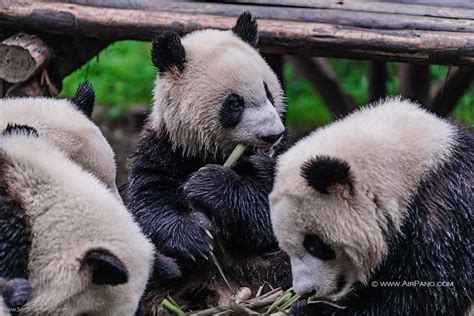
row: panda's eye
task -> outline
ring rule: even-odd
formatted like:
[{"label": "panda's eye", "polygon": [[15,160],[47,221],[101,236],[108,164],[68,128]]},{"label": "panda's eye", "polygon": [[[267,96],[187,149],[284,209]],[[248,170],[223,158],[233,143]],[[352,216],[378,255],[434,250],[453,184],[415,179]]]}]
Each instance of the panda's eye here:
[{"label": "panda's eye", "polygon": [[229,104],[229,108],[233,111],[239,111],[241,109],[242,105],[239,101],[233,101]]},{"label": "panda's eye", "polygon": [[321,260],[331,260],[335,258],[335,253],[333,249],[332,249],[325,243],[316,235],[312,234],[307,234],[309,235],[305,235],[303,245],[308,252],[308,253],[317,258]]},{"label": "panda's eye", "polygon": [[221,123],[223,127],[228,128],[235,127],[240,121],[242,117],[244,110],[244,100],[239,94],[232,93],[226,97],[223,103],[219,112],[220,118]]}]

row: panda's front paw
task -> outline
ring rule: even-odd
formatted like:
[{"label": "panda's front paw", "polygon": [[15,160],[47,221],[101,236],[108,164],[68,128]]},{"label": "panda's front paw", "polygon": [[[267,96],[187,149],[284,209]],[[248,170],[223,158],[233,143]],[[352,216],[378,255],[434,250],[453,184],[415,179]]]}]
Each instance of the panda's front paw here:
[{"label": "panda's front paw", "polygon": [[194,172],[183,186],[183,190],[188,202],[194,207],[200,210],[210,212],[221,207],[224,199],[223,195],[234,181],[235,182],[238,176],[232,169],[219,165],[209,164]]},{"label": "panda's front paw", "polygon": [[186,219],[177,227],[173,235],[174,238],[168,242],[168,252],[174,256],[183,259],[195,261],[201,258],[208,260],[213,249],[214,243],[213,237],[214,227],[212,223],[207,216],[200,212],[194,211],[188,215]]}]

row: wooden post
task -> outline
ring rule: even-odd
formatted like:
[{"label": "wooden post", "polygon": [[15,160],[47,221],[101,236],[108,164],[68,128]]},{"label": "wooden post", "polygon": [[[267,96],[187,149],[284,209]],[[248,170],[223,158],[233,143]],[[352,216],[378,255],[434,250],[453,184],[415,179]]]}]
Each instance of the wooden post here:
[{"label": "wooden post", "polygon": [[387,70],[386,66],[387,66],[385,62],[372,61],[368,63],[367,77],[368,75],[368,96],[369,102],[373,102],[382,98],[387,95],[386,85],[387,79]]},{"label": "wooden post", "polygon": [[403,63],[398,64],[398,72],[400,85],[399,88],[399,92],[402,96],[418,102],[423,105],[427,106],[430,84],[430,78],[429,65],[419,65]]},{"label": "wooden post", "polygon": [[430,93],[430,100],[429,104],[432,111],[440,116],[447,116],[454,108],[459,100],[472,85],[474,80],[474,67],[468,67],[462,68],[454,67],[448,70],[446,77],[441,79],[433,85],[433,87]]}]

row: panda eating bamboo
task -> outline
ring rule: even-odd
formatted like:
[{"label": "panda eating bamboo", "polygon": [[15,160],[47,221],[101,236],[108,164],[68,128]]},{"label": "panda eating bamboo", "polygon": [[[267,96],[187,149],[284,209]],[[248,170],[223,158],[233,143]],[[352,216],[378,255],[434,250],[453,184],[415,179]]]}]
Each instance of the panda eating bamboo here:
[{"label": "panda eating bamboo", "polygon": [[[274,286],[287,287],[291,284],[289,266],[285,256],[279,250],[271,227],[267,197],[272,187],[274,159],[284,147],[281,140],[285,131],[282,119],[284,108],[283,92],[277,77],[256,49],[258,36],[256,20],[248,13],[243,13],[231,30],[203,30],[194,32],[182,38],[172,31],[159,34],[153,43],[152,59],[159,72],[155,84],[153,109],[143,134],[129,166],[129,207],[145,233],[164,254],[177,258],[183,270],[183,280],[175,283],[176,290],[154,289],[152,280],[146,299],[148,308],[154,310],[168,291],[183,307],[198,308],[228,301],[232,293],[242,285],[256,288],[267,282]],[[222,165],[237,143],[248,147],[245,157],[232,169]],[[215,253],[231,285],[230,291],[211,262],[207,261]]]}]

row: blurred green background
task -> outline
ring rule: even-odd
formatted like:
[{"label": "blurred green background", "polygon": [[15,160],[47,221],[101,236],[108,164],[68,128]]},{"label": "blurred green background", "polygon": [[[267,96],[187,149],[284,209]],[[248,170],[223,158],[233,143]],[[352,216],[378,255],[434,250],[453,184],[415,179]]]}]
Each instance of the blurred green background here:
[{"label": "blurred green background", "polygon": [[[96,91],[96,100],[98,104],[106,107],[107,116],[111,121],[119,120],[129,108],[138,104],[150,106],[154,78],[156,73],[150,59],[150,43],[133,41],[121,41],[113,44],[107,48],[81,68],[64,79],[61,97],[68,97],[73,95],[78,84],[87,79],[92,83]],[[308,129],[332,121],[331,115],[320,98],[309,82],[297,74],[291,65],[286,64],[284,68],[284,82],[288,106],[287,117],[288,125],[304,127]],[[368,84],[366,75],[367,63],[363,61],[336,59],[330,59],[330,63],[338,76],[344,89],[351,94],[358,105],[367,104],[367,97]],[[474,128],[474,89],[470,89],[459,102],[450,116]],[[395,95],[398,90],[398,80],[395,63],[389,63],[388,68],[390,78],[387,85],[389,95]],[[430,66],[432,80],[435,81],[445,76],[447,70],[447,66]]]}]

